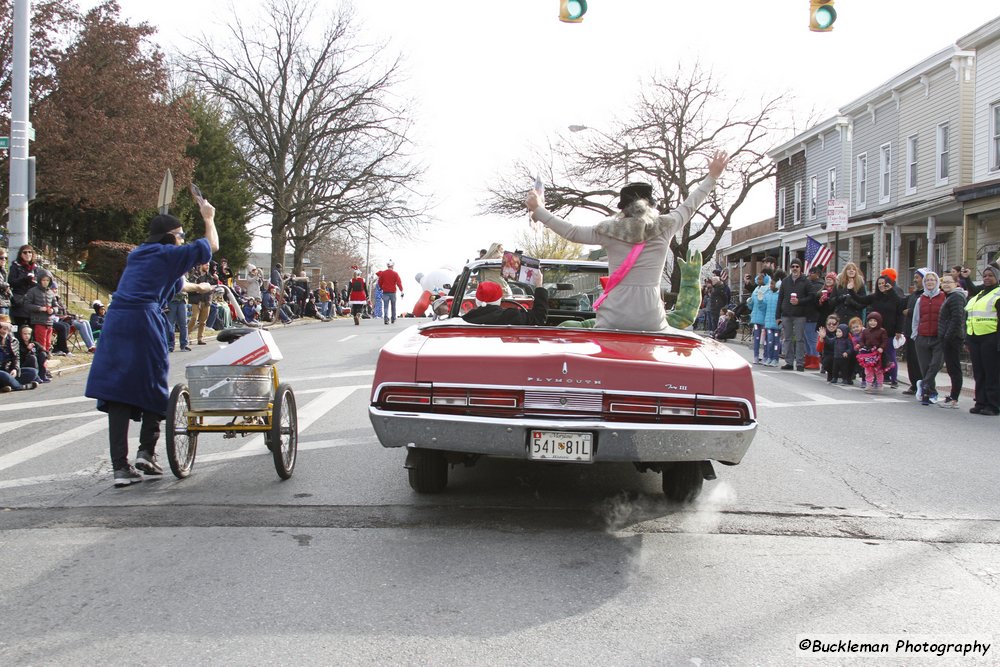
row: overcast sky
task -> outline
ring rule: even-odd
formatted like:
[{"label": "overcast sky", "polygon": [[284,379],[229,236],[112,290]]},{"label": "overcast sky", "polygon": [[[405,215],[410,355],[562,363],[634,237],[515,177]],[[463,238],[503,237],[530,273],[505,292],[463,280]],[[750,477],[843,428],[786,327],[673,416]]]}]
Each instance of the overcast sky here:
[{"label": "overcast sky", "polygon": [[[639,79],[657,71],[672,72],[678,64],[698,60],[720,78],[727,91],[750,100],[787,92],[802,119],[815,112],[822,118],[1000,14],[1000,5],[986,0],[895,2],[891,0],[837,0],[838,21],[830,34],[808,31],[808,0],[761,0],[752,3],[729,0],[591,0],[583,24],[563,24],[557,20],[559,0],[433,0],[357,0],[354,6],[367,34],[390,42],[390,49],[403,55],[408,76],[405,93],[417,101],[414,139],[429,171],[422,190],[431,195],[435,222],[415,240],[376,240],[372,245],[373,265],[393,258],[404,281],[407,307],[419,296],[414,274],[442,267],[458,268],[478,250],[496,240],[511,248],[516,234],[526,226],[526,217],[503,219],[475,215],[488,185],[518,158],[530,159],[534,149],[575,123],[603,129],[637,96]],[[166,51],[184,50],[189,36],[202,31],[214,35],[232,16],[233,6],[245,20],[260,12],[260,0],[118,0],[125,18],[158,27],[157,39]],[[738,227],[773,216],[773,187],[761,186],[757,196],[740,210],[733,222]],[[319,8],[335,6],[334,0],[318,0]],[[773,146],[791,138],[774,136]],[[83,0],[84,9],[98,3]]]}]

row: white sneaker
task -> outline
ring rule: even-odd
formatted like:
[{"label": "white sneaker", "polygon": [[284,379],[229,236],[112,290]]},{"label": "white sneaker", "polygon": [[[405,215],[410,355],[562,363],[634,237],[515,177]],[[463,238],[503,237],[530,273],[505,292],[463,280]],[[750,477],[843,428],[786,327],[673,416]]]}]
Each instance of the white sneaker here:
[{"label": "white sneaker", "polygon": [[916,392],[915,396],[917,400],[922,400],[922,380],[917,380],[916,385]]}]

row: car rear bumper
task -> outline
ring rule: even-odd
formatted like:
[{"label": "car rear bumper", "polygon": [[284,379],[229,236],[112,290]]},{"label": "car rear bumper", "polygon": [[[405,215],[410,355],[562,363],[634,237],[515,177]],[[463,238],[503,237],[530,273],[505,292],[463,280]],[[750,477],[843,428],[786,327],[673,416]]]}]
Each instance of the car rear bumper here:
[{"label": "car rear bumper", "polygon": [[729,464],[740,463],[756,432],[756,422],[743,426],[717,426],[617,423],[546,418],[529,421],[392,411],[370,406],[369,411],[372,424],[383,448],[409,446],[506,458],[527,459],[528,431],[534,430],[591,432],[595,435],[594,462],[656,462],[713,460]]}]

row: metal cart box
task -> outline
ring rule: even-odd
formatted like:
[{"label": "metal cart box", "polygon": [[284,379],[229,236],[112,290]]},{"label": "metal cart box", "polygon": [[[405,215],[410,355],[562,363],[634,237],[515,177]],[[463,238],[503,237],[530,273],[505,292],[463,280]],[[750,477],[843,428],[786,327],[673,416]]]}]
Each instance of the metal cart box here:
[{"label": "metal cart box", "polygon": [[224,410],[243,411],[266,410],[273,397],[272,365],[250,366],[228,365],[189,365],[185,372],[190,391],[191,409],[199,411]]}]

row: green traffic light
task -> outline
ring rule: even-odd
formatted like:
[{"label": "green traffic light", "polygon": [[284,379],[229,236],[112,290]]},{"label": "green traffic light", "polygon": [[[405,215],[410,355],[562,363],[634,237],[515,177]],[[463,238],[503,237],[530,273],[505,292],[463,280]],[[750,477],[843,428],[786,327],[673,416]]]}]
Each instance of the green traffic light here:
[{"label": "green traffic light", "polygon": [[581,18],[587,12],[587,5],[586,0],[569,0],[566,4],[566,9],[569,19],[574,20]]},{"label": "green traffic light", "polygon": [[815,11],[814,20],[818,27],[823,30],[830,28],[835,21],[837,16],[835,9],[830,5],[825,5],[820,7]]}]

